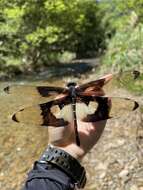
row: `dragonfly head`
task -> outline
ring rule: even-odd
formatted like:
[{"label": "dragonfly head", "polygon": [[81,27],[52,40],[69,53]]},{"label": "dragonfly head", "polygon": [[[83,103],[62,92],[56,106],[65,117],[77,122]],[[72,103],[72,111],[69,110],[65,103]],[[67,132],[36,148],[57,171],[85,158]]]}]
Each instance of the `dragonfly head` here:
[{"label": "dragonfly head", "polygon": [[67,85],[68,88],[72,87],[70,86],[75,87],[77,84],[74,82],[69,82]]}]

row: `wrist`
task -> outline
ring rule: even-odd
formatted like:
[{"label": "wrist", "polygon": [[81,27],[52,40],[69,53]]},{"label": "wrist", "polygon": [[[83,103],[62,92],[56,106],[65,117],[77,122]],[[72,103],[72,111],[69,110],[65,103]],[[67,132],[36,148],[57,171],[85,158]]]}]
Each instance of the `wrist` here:
[{"label": "wrist", "polygon": [[86,173],[84,168],[77,159],[70,154],[66,151],[65,150],[58,147],[55,147],[51,145],[49,145],[47,149],[44,153],[42,157],[40,158],[39,163],[45,163],[50,164],[57,167],[58,168],[62,171],[64,171],[73,181],[75,185],[77,185],[78,188],[83,188],[85,186],[86,180]]},{"label": "wrist", "polygon": [[65,146],[56,146],[56,147],[61,149],[65,151],[66,152],[79,161],[81,161],[85,154],[85,151],[81,148],[83,147],[80,147],[73,143],[74,144],[70,144]]}]

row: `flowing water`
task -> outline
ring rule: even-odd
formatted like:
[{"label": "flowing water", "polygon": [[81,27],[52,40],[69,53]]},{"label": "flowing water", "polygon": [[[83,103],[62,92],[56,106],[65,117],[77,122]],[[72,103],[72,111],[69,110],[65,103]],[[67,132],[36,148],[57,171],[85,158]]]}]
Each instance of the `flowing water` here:
[{"label": "flowing water", "polygon": [[[142,130],[142,116],[139,111],[115,120],[109,120],[102,136],[98,143],[87,156],[84,157],[83,163],[86,168],[88,180],[85,190],[143,190],[143,169],[142,156],[141,152],[138,148],[136,138],[136,131],[138,127]],[[0,190],[19,190],[24,182],[27,173],[30,169],[34,161],[38,159],[46,147],[48,142],[48,130],[47,128],[32,126],[16,123],[11,120],[11,115],[18,110],[25,106],[38,103],[38,100],[33,99],[22,94],[18,96],[9,96],[3,92],[3,88],[8,85],[19,84],[23,84],[27,83],[32,85],[41,84],[40,81],[10,81],[0,83],[0,93],[1,91],[0,100]],[[72,77],[67,77],[60,80],[49,80],[41,83],[49,85],[64,86],[66,81],[72,80]],[[78,81],[78,78],[74,79],[74,81]]]}]

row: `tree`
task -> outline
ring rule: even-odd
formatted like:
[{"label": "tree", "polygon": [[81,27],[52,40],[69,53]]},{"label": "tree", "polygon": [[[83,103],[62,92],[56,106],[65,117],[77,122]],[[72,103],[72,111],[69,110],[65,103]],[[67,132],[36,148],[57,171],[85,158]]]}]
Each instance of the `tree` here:
[{"label": "tree", "polygon": [[43,64],[46,65],[50,63],[55,62],[57,58],[62,52],[66,51],[75,52],[78,57],[90,55],[90,52],[98,51],[100,47],[104,46],[104,32],[100,24],[100,19],[98,16],[98,8],[97,4],[95,0],[26,0],[15,0],[11,2],[7,0],[2,0],[0,3],[0,13],[1,17],[0,22],[0,41],[1,63],[11,64],[13,60],[18,64],[22,63],[25,64],[30,64],[35,66]]}]

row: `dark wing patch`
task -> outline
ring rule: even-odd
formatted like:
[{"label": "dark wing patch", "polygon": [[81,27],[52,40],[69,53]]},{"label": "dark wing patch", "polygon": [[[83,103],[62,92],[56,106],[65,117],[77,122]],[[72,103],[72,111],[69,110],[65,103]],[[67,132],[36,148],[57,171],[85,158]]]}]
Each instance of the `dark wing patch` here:
[{"label": "dark wing patch", "polygon": [[[82,117],[82,121],[87,122],[94,122],[102,120],[109,119],[110,117],[109,112],[110,114],[110,108],[109,101],[107,97],[106,98],[104,97],[89,97],[87,98],[89,102],[87,108],[88,112],[87,110],[87,114],[83,119]],[[81,100],[86,103],[86,97]]]},{"label": "dark wing patch", "polygon": [[113,86],[114,88],[115,89],[120,88],[124,88],[128,90],[132,91],[138,94],[142,94],[143,90],[143,73],[140,72],[136,70],[132,70],[132,71],[119,72],[119,73],[113,75],[111,74],[107,75],[102,78],[98,80],[92,81],[88,83],[81,85],[80,86],[76,88],[77,92],[78,95],[85,96],[104,96],[104,95],[108,96],[112,96],[113,94]]},{"label": "dark wing patch", "polygon": [[27,107],[23,109],[20,110],[12,116],[12,118],[14,121],[23,123],[27,124],[31,124],[45,126],[50,126],[57,127],[64,126],[68,124],[68,121],[66,121],[62,118],[57,118],[54,113],[52,107],[55,106],[59,106],[57,105],[61,103],[57,100],[49,102],[42,104],[40,104],[35,106]]},{"label": "dark wing patch", "polygon": [[54,99],[60,94],[62,94],[66,96],[68,95],[68,90],[65,88],[45,86],[37,86],[20,85],[16,85],[14,86],[9,86],[5,88],[4,89],[5,92],[17,98],[20,98],[22,102],[23,98],[24,99],[30,100],[31,104],[43,103],[49,101],[53,100]]},{"label": "dark wing patch", "polygon": [[[92,97],[88,96],[90,97],[84,97],[79,100],[79,106],[77,102],[77,118],[85,122],[94,122],[112,118],[117,118],[121,116],[125,115],[139,108],[139,104],[135,101],[131,99],[126,98],[112,97],[111,98],[105,97]],[[89,102],[87,105],[87,101]],[[81,102],[83,103],[80,103]]]},{"label": "dark wing patch", "polygon": [[112,79],[112,75],[110,74],[108,75],[107,75],[100,79],[93,81],[90,82],[79,86],[79,87],[76,88],[77,92],[78,95],[83,96],[101,96],[105,95],[105,93],[102,88],[104,88],[102,87]]},{"label": "dark wing patch", "polygon": [[[43,119],[42,118],[43,122],[42,125],[47,126],[52,126],[57,127],[64,126],[68,124],[69,123],[62,118],[57,118],[52,108],[52,103],[50,107],[49,104],[50,103],[44,103],[46,104],[40,104],[41,115]],[[60,108],[58,111],[60,112]]]},{"label": "dark wing patch", "polygon": [[143,73],[139,72],[140,71],[132,70],[134,71],[129,71],[121,72],[117,74],[113,75],[111,80],[103,86],[103,89],[107,97],[108,96],[112,96],[114,92],[115,94],[117,90],[117,89],[122,88],[122,89],[125,88],[125,89],[135,93],[136,94],[142,95],[143,89]]},{"label": "dark wing patch", "polygon": [[135,79],[139,78],[141,74],[139,71],[135,70],[132,72],[134,79]]},{"label": "dark wing patch", "polygon": [[67,93],[67,90],[65,88],[55,87],[41,86],[39,86],[35,88],[37,89],[37,90],[42,97],[46,97],[54,95],[59,95],[57,94],[65,93],[63,94]]},{"label": "dark wing patch", "polygon": [[134,106],[133,111],[137,109],[139,106],[139,105],[135,100],[134,104],[135,102]]},{"label": "dark wing patch", "polygon": [[112,97],[111,100],[111,104],[110,117],[114,117],[114,118],[122,116],[128,114],[133,111],[137,110],[140,106],[139,106],[138,102],[137,102],[134,100],[127,98]]}]

